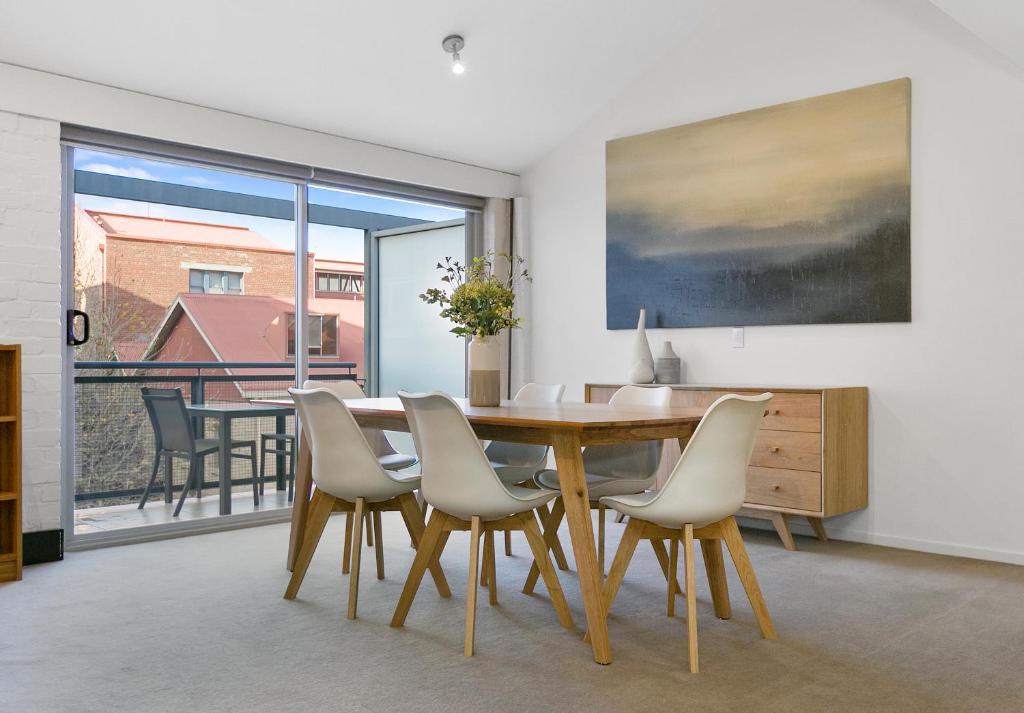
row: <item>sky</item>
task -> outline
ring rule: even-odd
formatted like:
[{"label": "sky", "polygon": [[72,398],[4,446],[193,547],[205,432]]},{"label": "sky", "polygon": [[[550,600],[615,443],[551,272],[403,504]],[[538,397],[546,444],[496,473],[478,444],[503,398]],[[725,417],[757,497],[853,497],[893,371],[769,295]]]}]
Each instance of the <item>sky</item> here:
[{"label": "sky", "polygon": [[[236,173],[85,149],[75,149],[74,158],[75,169],[85,171],[289,200],[294,200],[295,189],[293,184]],[[82,208],[149,216],[247,227],[286,249],[294,248],[294,227],[292,221],[85,195],[76,195],[76,202]],[[426,204],[311,186],[309,190],[310,203],[416,218],[426,221],[441,221],[463,218],[464,212]],[[322,258],[364,262],[364,235],[362,230],[315,224],[309,224],[309,250]]]}]

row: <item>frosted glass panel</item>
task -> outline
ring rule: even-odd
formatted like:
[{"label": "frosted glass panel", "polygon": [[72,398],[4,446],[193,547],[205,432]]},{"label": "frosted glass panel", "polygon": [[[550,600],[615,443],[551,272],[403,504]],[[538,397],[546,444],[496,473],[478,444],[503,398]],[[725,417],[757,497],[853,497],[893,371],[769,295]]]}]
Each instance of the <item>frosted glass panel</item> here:
[{"label": "frosted glass panel", "polygon": [[465,229],[463,223],[449,227],[413,231],[378,238],[379,272],[379,396],[393,396],[400,389],[411,391],[427,391],[440,390],[455,396],[465,396],[465,340],[450,333],[452,324],[438,315],[439,306],[425,304],[419,297],[427,288],[441,286],[441,273],[435,266],[446,257],[453,257],[463,261],[465,257]]}]

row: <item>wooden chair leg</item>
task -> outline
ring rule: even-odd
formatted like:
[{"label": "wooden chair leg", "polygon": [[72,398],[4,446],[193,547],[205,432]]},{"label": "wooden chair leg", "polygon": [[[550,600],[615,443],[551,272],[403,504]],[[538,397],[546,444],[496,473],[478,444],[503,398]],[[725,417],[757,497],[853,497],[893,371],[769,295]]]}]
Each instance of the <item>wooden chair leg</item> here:
[{"label": "wooden chair leg", "polygon": [[311,499],[302,546],[284,596],[285,599],[292,599],[296,597],[313,555],[335,504],[335,497],[324,494],[321,490],[315,490]]},{"label": "wooden chair leg", "polygon": [[447,538],[442,537],[444,524],[449,519],[447,515],[435,509],[431,513],[430,519],[422,536],[419,540],[415,557],[391,621],[390,626],[395,627],[403,626],[425,572],[431,562],[436,562]]},{"label": "wooden chair leg", "polygon": [[[610,569],[603,585],[602,596],[606,612],[610,612],[613,603],[638,544],[643,525],[640,521],[631,518],[624,531]],[[588,630],[584,638],[585,642],[590,642],[590,635]]]},{"label": "wooden chair leg", "polygon": [[343,551],[342,568],[342,574],[348,574],[350,571],[351,557],[351,546],[353,535],[353,512],[346,512],[345,539]]},{"label": "wooden chair leg", "polygon": [[561,625],[566,628],[573,628],[574,624],[556,572],[548,555],[548,549],[537,523],[534,512],[530,511],[517,515],[523,524],[524,533],[532,551],[542,577]]},{"label": "wooden chair leg", "polygon": [[797,548],[788,524],[787,514],[776,512],[771,514],[771,520],[786,550],[795,551]]},{"label": "wooden chair leg", "polygon": [[349,591],[347,619],[356,619],[360,570],[363,523],[366,518],[364,498],[360,497],[356,501],[353,516],[354,520],[351,571],[349,582]]},{"label": "wooden chair leg", "polygon": [[477,585],[479,574],[479,562],[481,523],[479,516],[472,516],[470,534],[469,571],[466,608],[464,644],[464,656],[469,657],[473,655],[474,651],[476,604]]},{"label": "wooden chair leg", "polygon": [[602,579],[605,575],[605,506],[599,503],[597,508],[598,514],[598,537],[597,550],[598,564]]},{"label": "wooden chair leg", "polygon": [[817,538],[822,542],[828,542],[828,537],[826,532],[824,523],[822,518],[808,516],[807,519],[813,530]]},{"label": "wooden chair leg", "polygon": [[385,579],[384,564],[384,557],[382,535],[382,530],[381,513],[377,511],[372,512],[373,531],[376,544],[375,550],[376,560],[376,573],[378,581]]},{"label": "wooden chair leg", "polygon": [[366,525],[366,547],[373,547],[375,546],[372,527],[372,517],[365,517]]},{"label": "wooden chair leg", "polygon": [[505,530],[504,535],[505,556],[509,557],[512,556],[512,543],[511,530]]},{"label": "wooden chair leg", "polygon": [[[649,541],[658,561],[667,583],[669,575],[668,569],[669,557],[667,549],[663,540],[651,539]],[[686,595],[680,584],[677,576],[674,582],[674,591],[681,595]]]},{"label": "wooden chair leg", "polygon": [[703,539],[700,543],[703,558],[711,592],[716,617],[726,620],[731,618],[731,605],[729,599],[728,587],[720,539]]},{"label": "wooden chair leg", "polygon": [[[481,536],[483,543],[483,547],[482,560],[480,570],[479,585],[482,587],[488,587],[489,565],[489,557],[493,548],[493,532],[484,531]],[[488,548],[488,540],[490,540],[492,547]]]},{"label": "wooden chair leg", "polygon": [[[675,604],[678,557],[678,548],[679,542],[678,538],[674,538],[670,543],[668,569],[666,580],[668,580],[667,587],[667,617],[675,617]],[[689,583],[687,586],[689,591]]]},{"label": "wooden chair leg", "polygon": [[494,532],[487,532],[488,537],[485,543],[486,553],[487,582],[489,597],[489,604],[492,606],[497,605],[498,601],[497,596],[496,573],[496,556],[494,540]]},{"label": "wooden chair leg", "polygon": [[[424,536],[423,513],[415,497],[410,494],[399,496],[399,504],[401,508],[406,526],[415,549],[418,549]],[[449,598],[451,594],[447,581],[436,554],[429,561],[428,566],[438,592],[443,598]]]},{"label": "wooden chair leg", "polygon": [[[544,525],[543,536],[547,548],[561,550],[561,546],[558,540],[558,529],[565,514],[564,504],[561,498],[557,498],[554,502],[551,512]],[[523,589],[523,593],[532,594],[534,590],[540,574],[539,569],[535,561],[531,567]]]},{"label": "wooden chair leg", "polygon": [[763,636],[767,639],[776,639],[777,636],[744,545],[742,537],[734,517],[730,517],[720,522],[722,533],[731,556],[737,573],[743,586]]},{"label": "wooden chair leg", "polygon": [[[553,531],[549,545],[557,567],[562,571],[568,571],[569,568],[564,550],[560,541],[557,535],[559,527],[564,516],[564,503],[559,497],[552,506],[551,513],[552,517],[557,507],[560,514],[557,516],[557,520],[553,525]],[[546,542],[548,539],[546,524],[549,516],[546,511],[544,516],[540,521],[544,527],[545,536]],[[544,510],[548,510],[545,505]]]},{"label": "wooden chair leg", "polygon": [[[693,543],[693,524],[685,524],[684,529],[683,541],[684,547],[684,559],[687,614],[687,627],[689,662],[690,673],[697,673],[699,669],[698,654],[695,573]],[[677,541],[673,540],[673,546],[677,548]]]}]

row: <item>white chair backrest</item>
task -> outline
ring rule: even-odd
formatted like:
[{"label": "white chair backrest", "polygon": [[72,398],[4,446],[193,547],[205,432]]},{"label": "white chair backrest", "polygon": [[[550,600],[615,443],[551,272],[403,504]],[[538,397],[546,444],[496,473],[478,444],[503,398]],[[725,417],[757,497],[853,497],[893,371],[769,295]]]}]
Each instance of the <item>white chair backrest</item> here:
[{"label": "white chair backrest", "polygon": [[[355,380],[346,379],[334,382],[311,380],[306,380],[303,385],[303,389],[326,389],[340,399],[359,399],[366,398],[366,394]],[[363,434],[370,446],[377,456],[388,456],[397,452],[392,445],[383,431],[371,428],[362,428]]]},{"label": "white chair backrest", "polygon": [[[592,446],[585,449],[583,455],[586,472],[602,476],[635,479],[646,479],[654,475],[659,465],[663,448],[663,441],[636,442],[602,446]],[[673,390],[669,387],[650,387],[629,385],[619,388],[609,401],[611,405],[627,408],[633,406],[649,408],[669,408]]]},{"label": "white chair backrest", "polygon": [[653,505],[661,512],[677,508],[691,514],[690,522],[714,522],[735,513],[741,506],[745,498],[747,468],[767,404],[774,397],[770,392],[755,396],[724,395],[715,402],[705,414]]},{"label": "white chair backrest", "polygon": [[480,443],[460,407],[447,395],[442,393],[416,394],[399,391],[421,461],[421,493],[427,502],[441,511],[461,517],[480,513],[505,504],[511,497],[496,475]]},{"label": "white chair backrest", "polygon": [[351,501],[375,491],[382,479],[389,480],[357,423],[345,405],[330,389],[301,390],[292,388],[288,391],[293,397],[302,426],[309,439],[312,458],[312,476],[317,487],[332,495]]},{"label": "white chair backrest", "polygon": [[565,384],[543,384],[531,382],[522,386],[515,395],[514,400],[521,402],[531,402],[554,403],[560,402],[565,390]]},{"label": "white chair backrest", "polygon": [[[496,441],[490,443],[486,449],[487,456],[492,462],[515,466],[543,465],[548,451],[548,446],[543,445],[525,444]],[[525,403],[559,403],[566,387],[561,384],[538,384],[533,382],[525,384],[517,393],[513,401]]]},{"label": "white chair backrest", "polygon": [[346,379],[333,382],[329,381],[307,380],[303,383],[303,390],[322,389],[327,389],[341,399],[353,399],[364,398],[367,396],[355,380]]}]

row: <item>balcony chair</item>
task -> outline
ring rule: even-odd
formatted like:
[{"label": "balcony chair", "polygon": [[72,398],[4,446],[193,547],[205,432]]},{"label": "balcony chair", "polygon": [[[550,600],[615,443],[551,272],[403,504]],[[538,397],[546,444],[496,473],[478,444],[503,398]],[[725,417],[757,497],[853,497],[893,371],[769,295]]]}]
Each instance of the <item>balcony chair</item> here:
[{"label": "balcony chair", "polygon": [[[341,399],[330,389],[319,388],[310,390],[288,389],[295,402],[298,415],[309,439],[312,461],[312,477],[316,487],[310,502],[302,546],[284,597],[295,599],[331,512],[346,512],[353,516],[356,526],[347,531],[346,551],[352,552],[347,617],[356,619],[359,584],[363,520],[384,511],[397,511],[401,513],[413,543],[419,545],[424,530],[423,515],[413,494],[420,484],[420,476],[391,472],[382,467],[357,423]],[[436,556],[423,564],[429,568],[441,597],[450,597],[450,590]],[[377,579],[384,579],[383,549],[379,540],[376,549]]]},{"label": "balcony chair", "polygon": [[[491,465],[504,485],[524,485],[534,487],[533,478],[546,465],[549,447],[545,445],[524,444],[494,441],[487,446],[485,450]],[[563,384],[552,384],[526,383],[516,394],[513,400],[520,403],[529,402],[550,404],[560,402],[565,389]],[[567,570],[568,566],[560,544],[556,542],[552,552],[559,569]],[[506,530],[504,534],[505,556],[511,556],[511,530]],[[539,512],[543,523],[547,518],[549,513],[546,504]],[[486,542],[485,553],[493,551],[493,542]],[[483,583],[486,583],[487,566],[485,561]],[[493,538],[493,533],[488,532],[486,538]]]},{"label": "balcony chair", "polygon": [[[137,508],[142,509],[147,501],[158,472],[161,460],[165,462],[164,490],[165,502],[172,503],[172,469],[173,458],[186,458],[189,464],[188,474],[181,495],[173,514],[174,518],[178,516],[189,491],[194,486],[197,491],[197,495],[201,495],[202,484],[199,480],[198,466],[202,458],[220,451],[220,441],[216,439],[196,439],[181,390],[177,388],[161,388],[141,387],[142,397],[153,429],[156,449],[152,473]],[[231,440],[231,457],[251,460],[254,506],[259,504],[255,440]],[[238,448],[248,448],[249,454],[233,452]]]},{"label": "balcony chair", "polygon": [[287,458],[287,464],[285,472],[285,477],[287,481],[287,500],[290,504],[293,500],[294,493],[295,459],[297,440],[295,435],[289,433],[263,432],[260,438],[259,494],[262,498],[264,491],[266,460],[269,455],[280,455]]},{"label": "balcony chair", "polygon": [[[496,474],[465,416],[457,404],[445,394],[411,394],[399,391],[421,461],[423,497],[432,507],[431,515],[391,623],[394,628],[404,624],[428,563],[440,558],[452,530],[470,530],[470,544],[464,655],[473,655],[480,542],[481,534],[497,530],[514,529],[524,531],[542,575],[561,625],[570,629],[573,625],[572,618],[538,526],[534,510],[556,497],[552,491],[505,485]],[[488,561],[488,583],[491,605],[498,603],[493,552]]]},{"label": "balcony chair", "polygon": [[[393,447],[384,432],[380,429],[362,428],[363,434],[382,467],[391,471],[399,471],[414,465],[418,462],[417,456],[399,453]],[[359,399],[366,398],[366,394],[356,381],[349,379],[333,382],[308,380],[303,383],[303,389],[327,389],[340,399]],[[382,530],[379,512],[375,512],[366,524],[366,545],[373,548],[375,539],[379,539]],[[342,563],[342,573],[347,574],[350,569],[351,553],[349,549],[352,539],[353,516],[348,512],[346,519],[345,550]]]},{"label": "balcony chair", "polygon": [[[598,500],[603,496],[641,493],[656,485],[656,472],[659,465],[663,448],[663,440],[610,445],[590,446],[582,451],[591,508],[598,511],[598,540],[597,544],[598,564],[603,577],[605,569],[605,508]],[[613,395],[609,404],[619,407],[669,408],[673,391],[667,387],[623,386]],[[557,532],[565,513],[563,499],[558,496],[544,529],[546,541],[553,547],[557,539]],[[557,470],[542,470],[535,478],[536,484],[546,489],[560,491]],[[668,555],[663,542],[651,541],[663,571],[667,577]],[[524,591],[532,592],[537,580],[538,570],[532,567]]]},{"label": "balcony chair", "polygon": [[693,539],[699,539],[712,595],[716,617],[730,619],[731,610],[720,540],[725,541],[763,637],[775,640],[776,634],[734,517],[745,497],[747,468],[761,420],[772,394],[748,397],[725,395],[712,404],[688,443],[674,469],[660,490],[641,494],[606,496],[599,499],[602,504],[630,517],[603,589],[606,610],[610,610],[639,540],[669,540],[671,544],[668,593],[668,615],[673,616],[676,590],[675,574],[679,541],[683,542],[689,659],[690,672],[696,673],[698,669],[695,570]]}]

